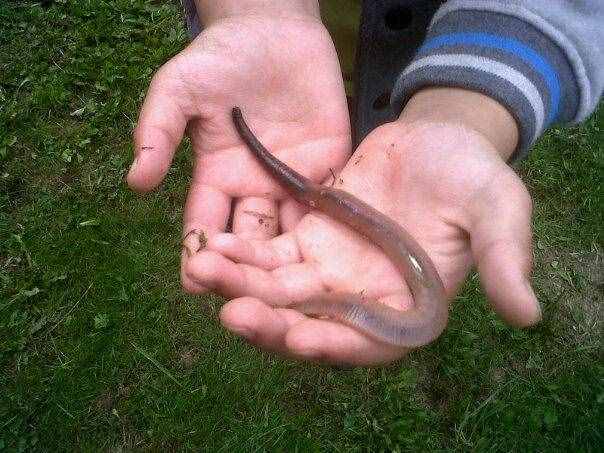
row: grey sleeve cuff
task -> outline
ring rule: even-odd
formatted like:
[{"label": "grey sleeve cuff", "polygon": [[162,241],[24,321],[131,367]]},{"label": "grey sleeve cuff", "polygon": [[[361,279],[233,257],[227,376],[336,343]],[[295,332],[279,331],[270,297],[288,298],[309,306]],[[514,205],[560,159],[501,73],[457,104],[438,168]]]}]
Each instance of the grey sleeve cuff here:
[{"label": "grey sleeve cuff", "polygon": [[[520,133],[520,141],[512,161],[525,156],[531,146],[551,124],[575,122],[581,113],[585,89],[565,51],[557,42],[528,20],[512,11],[506,11],[506,2],[453,0],[446,3],[435,15],[424,43],[409,66],[403,71],[396,82],[391,99],[393,106],[400,111],[411,96],[420,89],[430,86],[449,86],[469,89],[483,93],[495,99],[507,108],[517,121]],[[488,9],[486,4],[495,4],[497,8]]]}]

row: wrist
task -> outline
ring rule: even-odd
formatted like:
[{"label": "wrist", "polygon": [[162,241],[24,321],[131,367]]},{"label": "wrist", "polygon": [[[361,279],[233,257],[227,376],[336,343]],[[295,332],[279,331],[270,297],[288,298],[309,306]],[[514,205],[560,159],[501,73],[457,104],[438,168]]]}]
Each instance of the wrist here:
[{"label": "wrist", "polygon": [[465,89],[444,87],[429,87],[421,90],[414,94],[406,105],[398,120],[406,123],[415,122],[435,122],[461,125],[477,132],[487,139],[495,148],[504,161],[508,161],[516,149],[519,137],[519,130],[515,119],[503,105],[486,95]]},{"label": "wrist", "polygon": [[195,2],[201,23],[206,27],[217,21],[228,18],[246,15],[253,15],[295,18],[293,17],[320,19],[320,14],[318,0],[236,0],[223,0],[218,2],[214,0],[195,0]]}]

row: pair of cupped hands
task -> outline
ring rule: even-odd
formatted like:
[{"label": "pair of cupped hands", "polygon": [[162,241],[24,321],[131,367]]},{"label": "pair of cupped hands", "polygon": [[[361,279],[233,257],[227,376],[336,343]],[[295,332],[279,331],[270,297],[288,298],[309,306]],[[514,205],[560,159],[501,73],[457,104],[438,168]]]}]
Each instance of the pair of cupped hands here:
[{"label": "pair of cupped hands", "polygon": [[[184,211],[181,279],[184,290],[197,295],[213,290],[230,299],[221,309],[220,320],[224,327],[260,348],[295,358],[339,365],[366,366],[389,363],[403,356],[408,350],[377,342],[349,327],[329,320],[310,318],[283,306],[326,291],[359,292],[404,311],[414,304],[405,283],[388,258],[372,243],[325,215],[301,206],[268,174],[241,141],[232,124],[231,107],[240,105],[253,131],[273,154],[310,179],[346,190],[402,224],[426,250],[440,272],[449,300],[453,298],[473,266],[477,267],[484,290],[495,311],[509,324],[523,328],[540,320],[540,310],[529,280],[531,265],[531,199],[522,182],[506,162],[516,146],[517,132],[514,121],[502,106],[478,93],[446,88],[428,88],[415,94],[397,120],[373,130],[351,156],[351,129],[341,71],[331,38],[319,19],[312,17],[261,17],[252,15],[222,19],[210,25],[184,50],[160,68],[152,80],[134,134],[135,158],[126,180],[132,189],[145,193],[160,184],[185,133],[190,137],[195,157],[191,184]],[[232,210],[232,232],[224,232]]]}]

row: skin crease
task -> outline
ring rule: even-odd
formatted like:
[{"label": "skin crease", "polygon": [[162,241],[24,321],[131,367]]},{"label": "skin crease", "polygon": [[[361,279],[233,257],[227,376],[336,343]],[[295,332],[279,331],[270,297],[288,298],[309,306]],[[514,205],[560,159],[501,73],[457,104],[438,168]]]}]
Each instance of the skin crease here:
[{"label": "skin crease", "polygon": [[379,341],[397,346],[414,347],[422,346],[436,339],[446,327],[448,316],[448,306],[442,282],[434,265],[425,252],[409,234],[396,223],[360,200],[341,190],[313,183],[274,157],[257,139],[247,125],[239,108],[234,106],[232,113],[234,124],[242,139],[270,173],[293,195],[296,200],[345,224],[377,245],[388,255],[408,284],[414,299],[414,307],[402,312],[382,304],[366,300],[355,294],[337,293],[323,294],[286,306],[308,315],[317,317],[326,316],[355,328]]},{"label": "skin crease", "polygon": [[[184,216],[183,235],[197,228],[207,236],[207,247],[189,257],[183,249],[181,284],[188,292],[199,294],[212,290],[232,299],[222,307],[219,318],[224,327],[260,348],[291,357],[338,365],[369,366],[389,363],[404,356],[408,349],[379,343],[343,324],[309,317],[281,306],[328,290],[359,293],[400,310],[413,306],[397,268],[379,249],[347,227],[316,211],[308,212],[285,193],[242,144],[231,123],[230,106],[241,104],[261,141],[285,163],[315,182],[331,183],[331,168],[337,176],[334,184],[391,217],[414,236],[435,263],[450,301],[472,266],[476,266],[489,301],[504,321],[516,326],[530,326],[539,320],[540,312],[528,279],[531,266],[531,203],[526,188],[505,162],[515,147],[516,127],[514,119],[498,103],[477,93],[449,88],[421,90],[409,101],[399,120],[377,129],[365,139],[345,166],[350,150],[350,129],[343,85],[335,51],[329,35],[315,15],[262,12],[261,3],[242,0],[233,5],[255,4],[253,14],[208,14],[208,8],[221,8],[223,2],[207,2],[204,27],[204,33],[157,72],[149,88],[134,136],[136,158],[126,180],[132,189],[144,193],[161,183],[186,128],[194,149],[194,170]],[[223,233],[231,207],[234,215],[233,233]],[[188,237],[195,252],[200,244],[195,234]]]}]

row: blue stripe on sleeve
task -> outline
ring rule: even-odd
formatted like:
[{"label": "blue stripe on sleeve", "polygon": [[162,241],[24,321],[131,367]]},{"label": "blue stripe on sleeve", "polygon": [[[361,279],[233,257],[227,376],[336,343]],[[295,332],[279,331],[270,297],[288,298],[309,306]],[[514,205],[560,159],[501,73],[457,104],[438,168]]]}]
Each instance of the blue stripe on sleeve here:
[{"label": "blue stripe on sleeve", "polygon": [[510,53],[518,57],[530,66],[543,77],[550,93],[550,106],[546,122],[546,126],[550,124],[554,121],[558,114],[560,106],[561,92],[560,83],[556,72],[545,58],[530,47],[516,40],[496,35],[477,32],[461,32],[436,36],[429,39],[418,49],[418,54],[426,52],[433,49],[445,46],[460,45],[474,45],[484,47],[489,47]]}]

